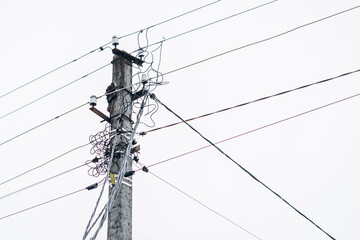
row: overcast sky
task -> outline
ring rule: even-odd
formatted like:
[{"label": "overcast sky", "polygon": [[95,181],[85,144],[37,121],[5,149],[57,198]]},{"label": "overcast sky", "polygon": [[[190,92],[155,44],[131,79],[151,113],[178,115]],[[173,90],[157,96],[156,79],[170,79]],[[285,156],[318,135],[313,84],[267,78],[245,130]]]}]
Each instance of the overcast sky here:
[{"label": "overcast sky", "polygon": [[[103,179],[89,176],[86,166],[5,198],[1,197],[16,190],[75,167],[94,157],[90,152],[90,146],[83,147],[9,182],[5,181],[44,163],[66,152],[89,142],[89,136],[103,130],[105,126],[101,119],[89,110],[87,105],[6,143],[8,139],[87,102],[91,95],[101,96],[111,82],[112,66],[108,66],[86,77],[80,78],[109,63],[113,57],[109,48],[99,52],[99,47],[109,42],[114,34],[119,37],[147,27],[212,2],[207,0],[187,1],[144,0],[132,1],[74,1],[14,0],[0,2],[0,97],[0,153],[1,159],[0,178],[0,218],[13,213],[84,188]],[[289,202],[336,239],[359,239],[360,199],[359,96],[349,99],[230,140],[219,145],[229,156]],[[164,80],[170,84],[160,86],[153,92],[164,103],[182,117],[189,118],[215,111],[359,69],[360,56],[359,35],[360,8],[358,8],[267,41],[244,48],[164,76]],[[176,35],[266,3],[258,0],[222,0],[210,6],[148,30],[148,42],[153,43],[164,40],[161,57],[159,50],[154,53],[154,64],[160,64],[160,72],[165,73],[212,56],[259,41],[333,14],[360,5],[356,0],[311,1],[307,0],[277,1],[218,23],[172,39]],[[149,170],[263,240],[325,240],[330,238],[296,212],[214,148],[207,148],[153,167]],[[133,178],[133,240],[257,239],[148,173],[137,172]],[[247,132],[360,93],[359,72],[331,81],[193,121],[192,125],[210,140],[216,142]],[[99,188],[91,191],[84,191],[13,216],[0,220],[0,239],[12,240],[25,239],[81,239],[100,192]],[[147,166],[208,145],[205,141],[189,128],[184,124],[135,137],[141,146],[140,161]],[[179,120],[161,105],[152,118],[157,128]],[[118,48],[130,52],[138,48],[137,34],[121,39]],[[5,96],[10,91],[93,50],[90,54]],[[107,114],[107,103],[105,98],[99,98],[97,108]],[[105,225],[97,239],[107,239]],[[146,46],[145,33],[140,35],[140,46]],[[151,112],[142,120],[149,125]],[[151,129],[142,123],[139,130],[146,131]],[[99,205],[105,205],[106,194]],[[58,91],[53,91],[71,83]]]}]

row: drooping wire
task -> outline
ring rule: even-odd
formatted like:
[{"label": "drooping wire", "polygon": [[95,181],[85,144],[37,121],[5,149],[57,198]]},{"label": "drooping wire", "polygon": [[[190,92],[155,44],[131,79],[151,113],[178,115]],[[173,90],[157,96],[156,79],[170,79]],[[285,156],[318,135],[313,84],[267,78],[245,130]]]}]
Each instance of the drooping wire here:
[{"label": "drooping wire", "polygon": [[85,190],[91,190],[98,187],[99,183],[94,184],[88,186],[88,187],[80,189],[76,191],[63,195],[47,201],[41,203],[21,210],[7,215],[2,217],[0,217],[0,221],[2,220],[10,217],[27,211],[44,205],[61,199],[75,194],[81,192]]},{"label": "drooping wire", "polygon": [[[295,118],[308,114],[321,109],[325,108],[350,99],[360,96],[360,93],[353,95],[333,102],[314,108],[298,114],[293,115],[289,117],[273,122],[259,127],[239,134],[219,141],[214,143],[214,145],[217,145],[234,139],[242,136],[250,134],[269,127],[276,125]],[[187,155],[194,153],[199,151],[214,146],[210,144],[184,153],[152,164],[145,166],[148,168],[154,167],[154,166],[162,164]],[[140,170],[135,170],[138,171]]]},{"label": "drooping wire", "polygon": [[[138,35],[138,44],[139,50],[136,57],[142,59],[145,66],[135,66],[137,71],[132,78],[133,82],[137,81],[137,87],[132,89],[132,93],[140,92],[143,94],[153,92],[157,86],[161,85],[163,80],[160,70],[162,51],[162,42],[156,46],[153,50],[149,49],[148,42],[148,28],[145,32],[145,45],[141,46],[139,38],[140,38],[140,32]],[[153,115],[158,111],[158,106],[156,103],[154,104],[147,100],[144,107],[146,110],[144,117],[148,117],[151,122],[144,120],[140,123],[150,127],[155,127],[155,122],[153,119]],[[131,99],[133,100],[127,104],[132,104],[134,115],[142,105],[140,97],[139,99]],[[159,51],[159,59],[156,67],[154,53]],[[150,77],[155,73],[156,74],[154,78]]]},{"label": "drooping wire", "polygon": [[[205,137],[197,130],[193,127],[177,114],[163,103],[153,94],[152,93],[152,98],[174,115],[182,121],[190,128],[205,140],[231,161],[234,163],[252,178],[263,186],[280,199],[284,202],[299,214],[324,233],[330,238],[335,240],[335,238],[328,233],[319,226],[291,204],[268,186],[256,177],[241,165],[237,162],[211,141]],[[357,94],[356,96],[360,95],[360,94]],[[354,96],[351,97],[355,97],[355,95]]]},{"label": "drooping wire", "polygon": [[39,165],[24,172],[4,181],[0,183],[0,186],[13,180],[25,175],[25,174],[29,173],[46,165],[68,154],[72,152],[82,148],[89,145],[91,143],[87,143],[83,145],[81,145],[70,150],[57,156],[57,157],[51,159]]},{"label": "drooping wire", "polygon": [[226,220],[228,222],[232,224],[238,228],[244,231],[255,238],[259,240],[261,240],[263,239],[259,237],[243,227],[238,224],[232,220],[215,210],[209,207],[205,204],[189,194],[182,190],[177,187],[166,180],[150,171],[146,171],[153,176],[171,187],[187,197],[205,208],[215,214]]},{"label": "drooping wire", "polygon": [[[109,45],[112,42],[110,41],[97,48],[86,53],[60,66],[55,68],[44,74],[13,89],[1,95],[0,94],[0,99],[24,87],[45,77],[77,61],[99,50],[103,51],[105,47]],[[168,22],[186,15],[194,12],[212,5],[221,1],[222,0],[218,0],[213,2],[212,2],[197,8],[184,13],[168,19],[153,25],[147,27],[147,29],[155,27]],[[135,34],[143,30],[139,30],[134,32],[126,34],[118,38],[119,39],[125,38]]]},{"label": "drooping wire", "polygon": [[87,164],[83,164],[78,166],[65,171],[50,177],[37,182],[22,188],[7,194],[0,196],[0,200],[9,196],[13,195],[22,191],[30,188],[40,184],[48,181],[52,179],[56,178],[65,174],[73,171],[82,167],[86,165]]},{"label": "drooping wire", "polygon": [[96,134],[89,137],[89,141],[92,145],[92,149],[91,147],[90,152],[92,155],[95,155],[97,160],[95,161],[90,160],[86,162],[86,163],[89,168],[88,173],[90,176],[97,177],[101,175],[103,175],[107,173],[110,162],[109,161],[111,156],[110,143],[110,125],[106,123],[105,130],[101,131]]},{"label": "drooping wire", "polygon": [[[299,90],[303,89],[320,84],[324,83],[344,77],[352,74],[360,72],[360,69],[359,69],[348,72],[329,78],[318,81],[291,89],[287,90],[274,94],[263,97],[233,106],[222,109],[212,112],[195,117],[190,118],[185,120],[187,122],[206,117],[219,113],[231,110],[237,108],[245,106],[251,104],[269,99],[275,97],[283,95]],[[179,121],[179,122],[174,123],[163,126],[139,133],[140,135],[144,135],[148,133],[164,129],[170,127],[178,125],[183,123],[183,121]]]}]

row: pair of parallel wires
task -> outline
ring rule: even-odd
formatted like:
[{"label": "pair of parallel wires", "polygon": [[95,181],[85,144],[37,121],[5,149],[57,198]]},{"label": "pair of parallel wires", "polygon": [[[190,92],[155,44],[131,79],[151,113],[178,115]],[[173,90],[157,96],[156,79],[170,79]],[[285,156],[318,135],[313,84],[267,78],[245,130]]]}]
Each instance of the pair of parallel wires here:
[{"label": "pair of parallel wires", "polygon": [[[171,74],[185,69],[208,61],[221,56],[258,44],[265,42],[284,35],[311,25],[325,20],[345,13],[356,9],[360,7],[360,5],[353,7],[336,13],[319,19],[299,26],[283,32],[261,40],[235,48],[207,58],[181,67],[167,72],[162,74],[163,76]],[[0,147],[1,146],[27,133],[47,124],[78,109],[90,103],[86,102],[70,110],[40,124],[15,136],[0,143]],[[107,93],[98,97],[98,99],[111,93],[132,87],[133,85],[122,89],[118,89],[112,92]],[[0,119],[16,111],[16,110],[11,112],[0,117]],[[25,105],[17,109],[20,109],[33,103],[34,101]],[[45,95],[36,100],[36,101],[42,99]],[[343,74],[348,74],[347,72]],[[76,79],[79,80],[81,79]]]}]

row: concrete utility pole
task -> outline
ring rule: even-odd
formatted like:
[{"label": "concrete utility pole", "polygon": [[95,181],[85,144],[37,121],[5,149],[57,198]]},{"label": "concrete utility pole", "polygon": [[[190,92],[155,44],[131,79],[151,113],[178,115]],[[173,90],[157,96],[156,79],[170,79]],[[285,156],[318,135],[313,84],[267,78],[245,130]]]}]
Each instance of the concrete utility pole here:
[{"label": "concrete utility pole", "polygon": [[[123,180],[120,193],[114,203],[108,214],[108,240],[132,240],[132,186],[131,177]],[[132,122],[131,118],[132,108],[132,98],[131,87],[106,96],[109,104],[108,109],[110,113],[111,130],[115,130],[132,133]],[[110,92],[115,90],[130,86],[132,85],[132,64],[134,63],[139,65],[143,64],[141,60],[115,48],[113,51],[114,55],[113,62],[113,74],[112,83],[106,90]],[[110,176],[112,183],[109,188],[110,194],[116,179],[116,178],[122,164],[125,159],[125,153],[129,139],[123,134],[118,140],[118,142],[111,144],[115,149],[114,155],[110,170]],[[127,158],[128,160],[126,172],[131,171],[132,169],[132,158]]]}]

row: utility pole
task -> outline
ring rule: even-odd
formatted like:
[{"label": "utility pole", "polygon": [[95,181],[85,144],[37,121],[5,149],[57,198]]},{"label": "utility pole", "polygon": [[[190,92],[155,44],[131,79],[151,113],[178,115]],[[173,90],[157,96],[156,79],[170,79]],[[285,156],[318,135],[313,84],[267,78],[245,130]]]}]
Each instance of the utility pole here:
[{"label": "utility pole", "polygon": [[[127,159],[127,168],[125,171],[127,172],[132,170],[132,158],[125,158],[125,154],[129,141],[127,134],[132,132],[132,122],[131,118],[132,108],[132,102],[133,98],[131,90],[132,80],[132,64],[134,63],[140,65],[144,62],[139,59],[134,57],[123,51],[118,50],[114,44],[115,48],[113,50],[114,55],[113,60],[113,70],[112,83],[107,90],[109,93],[115,90],[119,90],[115,92],[107,95],[108,104],[108,110],[110,113],[111,130],[117,130],[117,134],[121,133],[117,141],[112,143],[112,147],[115,148],[113,159],[110,169],[110,176],[111,182],[109,188],[109,194],[110,194],[117,178],[116,173],[117,175],[125,159]],[[131,177],[130,177],[123,180],[120,192],[118,196],[115,200],[111,209],[109,209],[108,216],[108,229],[107,240],[132,240],[132,184]]]}]

